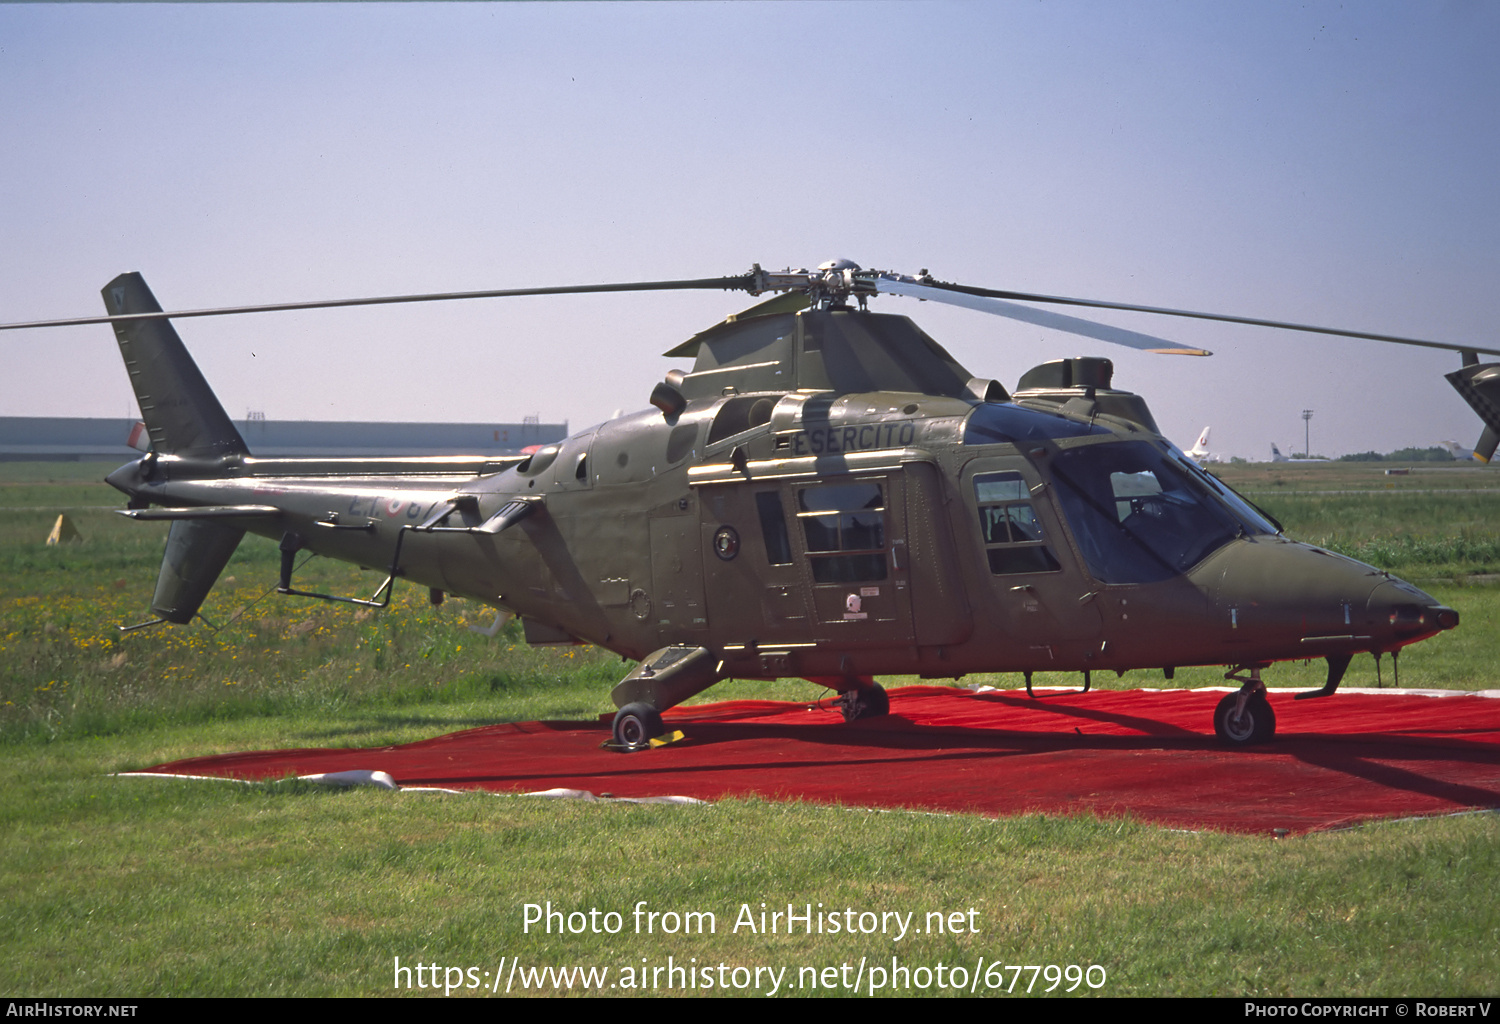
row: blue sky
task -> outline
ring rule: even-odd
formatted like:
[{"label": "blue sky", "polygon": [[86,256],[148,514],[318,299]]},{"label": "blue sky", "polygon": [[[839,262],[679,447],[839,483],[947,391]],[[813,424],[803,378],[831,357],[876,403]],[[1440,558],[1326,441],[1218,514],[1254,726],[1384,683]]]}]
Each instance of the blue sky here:
[{"label": "blue sky", "polygon": [[[1228,312],[1499,347],[1500,167],[1500,5],[1481,3],[1256,3],[0,5],[0,320],[91,314],[100,286],[120,271],[140,270],[168,308],[409,292],[723,275],[834,258],[986,286]],[[708,293],[544,298],[187,321],[179,329],[233,417],[255,408],[276,419],[511,420],[528,413],[580,427],[645,403],[670,363],[660,353],[751,300]],[[1117,385],[1144,394],[1166,433],[1185,447],[1210,423],[1216,449],[1256,458],[1302,445],[1301,409],[1313,408],[1312,447],[1328,454],[1475,439],[1479,422],[1440,376],[1459,362],[1445,353],[1121,314],[1098,317],[1216,351],[1209,360],[1143,355],[966,311],[891,297],[877,308],[910,315],[976,373],[1009,383],[1043,359],[1102,353],[1115,359]],[[129,390],[107,327],[1,334],[0,415],[133,415]]]}]

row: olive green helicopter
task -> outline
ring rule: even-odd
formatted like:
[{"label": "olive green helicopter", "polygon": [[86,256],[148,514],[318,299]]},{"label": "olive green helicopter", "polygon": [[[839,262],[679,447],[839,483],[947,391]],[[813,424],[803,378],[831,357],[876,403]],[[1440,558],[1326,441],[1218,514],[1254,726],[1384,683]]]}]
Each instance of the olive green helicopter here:
[{"label": "olive green helicopter", "polygon": [[[1079,672],[1086,692],[1094,672],[1220,664],[1240,686],[1215,708],[1214,732],[1231,745],[1267,742],[1276,728],[1260,673],[1276,661],[1326,659],[1326,685],[1298,698],[1333,695],[1355,653],[1383,655],[1457,625],[1458,614],[1412,585],[1374,567],[1286,537],[1273,518],[1198,466],[1162,435],[1142,397],[1113,387],[1111,361],[1091,356],[1046,362],[1024,373],[1014,391],[968,371],[907,317],[869,311],[871,296],[894,295],[951,303],[1142,350],[1208,355],[1161,339],[1020,303],[1116,309],[1389,341],[1475,353],[1495,350],[1209,313],[977,288],[834,262],[819,267],[716,278],[463,292],[164,312],[139,274],[123,274],[102,289],[108,316],[2,325],[6,328],[112,323],[150,439],[149,451],[106,478],[129,498],[124,516],[172,522],[148,623],[190,623],[247,530],[280,542],[279,593],[384,608],[398,578],[519,616],[530,644],[595,644],[639,663],[614,687],[613,743],[634,751],[665,731],[661,713],[726,678],[803,677],[835,690],[846,721],[888,713],[881,674],[955,680],[971,673],[1016,673]],[[696,361],[654,385],[649,406],[516,457],[255,458],[185,349],[170,320],[237,313],[473,298],[715,288],[772,296],[666,352]],[[368,599],[308,592],[295,584],[296,557],[304,551],[383,570],[386,578]]]}]

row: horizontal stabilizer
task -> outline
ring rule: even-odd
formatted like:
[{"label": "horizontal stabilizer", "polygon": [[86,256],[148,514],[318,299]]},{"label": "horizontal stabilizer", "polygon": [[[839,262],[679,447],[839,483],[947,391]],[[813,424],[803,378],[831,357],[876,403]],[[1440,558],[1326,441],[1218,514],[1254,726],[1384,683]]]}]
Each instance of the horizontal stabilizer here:
[{"label": "horizontal stabilizer", "polygon": [[257,505],[238,505],[234,506],[170,507],[117,510],[119,514],[137,520],[148,521],[169,520],[173,521],[262,517],[276,516],[282,511],[275,506]]}]

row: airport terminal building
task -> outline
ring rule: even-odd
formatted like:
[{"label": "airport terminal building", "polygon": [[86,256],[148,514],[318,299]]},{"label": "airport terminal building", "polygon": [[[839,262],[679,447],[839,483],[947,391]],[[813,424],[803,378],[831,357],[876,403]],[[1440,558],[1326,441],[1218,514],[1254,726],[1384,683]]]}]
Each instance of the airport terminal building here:
[{"label": "airport terminal building", "polygon": [[[528,447],[560,441],[568,435],[568,424],[544,424],[529,416],[519,423],[426,423],[275,421],[254,417],[234,423],[253,454],[268,457],[398,457],[465,454],[490,456],[515,454]],[[127,444],[135,418],[0,417],[0,461],[128,461],[141,455]]]}]

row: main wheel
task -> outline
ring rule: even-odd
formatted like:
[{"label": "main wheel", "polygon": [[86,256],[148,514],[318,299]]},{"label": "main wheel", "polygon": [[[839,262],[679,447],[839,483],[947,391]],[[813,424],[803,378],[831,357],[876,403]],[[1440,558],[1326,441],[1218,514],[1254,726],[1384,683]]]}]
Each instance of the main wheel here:
[{"label": "main wheel", "polygon": [[1214,726],[1216,735],[1222,740],[1235,745],[1245,745],[1270,741],[1275,732],[1276,722],[1274,712],[1263,694],[1255,693],[1248,698],[1243,712],[1236,717],[1235,710],[1238,699],[1238,693],[1231,693],[1219,702],[1214,713]]},{"label": "main wheel", "polygon": [[851,689],[843,692],[837,702],[845,721],[850,722],[860,719],[883,716],[889,713],[889,698],[883,687],[878,684],[873,684],[868,687]]},{"label": "main wheel", "polygon": [[664,733],[665,729],[660,712],[650,704],[638,702],[627,705],[619,710],[614,717],[612,728],[613,741],[627,750],[634,751],[647,748],[651,739]]}]

